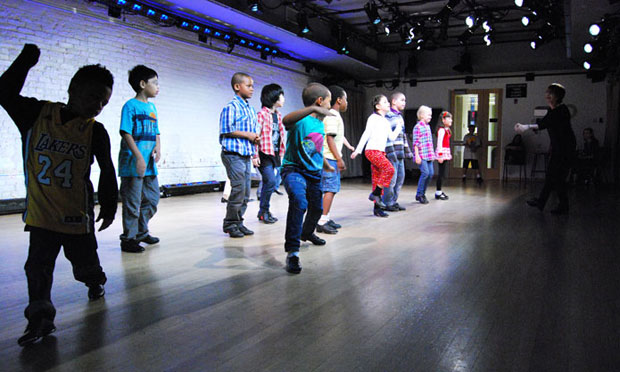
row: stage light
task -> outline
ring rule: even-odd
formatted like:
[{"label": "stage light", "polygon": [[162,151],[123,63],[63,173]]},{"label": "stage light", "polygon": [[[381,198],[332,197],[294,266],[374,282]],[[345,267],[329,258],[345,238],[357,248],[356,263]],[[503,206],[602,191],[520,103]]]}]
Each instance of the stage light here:
[{"label": "stage light", "polygon": [[526,27],[530,24],[530,20],[528,16],[523,16],[521,20],[522,25]]},{"label": "stage light", "polygon": [[371,23],[376,25],[380,23],[381,21],[376,4],[372,1],[370,1],[364,5],[364,9]]},{"label": "stage light", "polygon": [[388,25],[385,25],[384,28],[384,32],[386,36],[389,36],[390,34],[390,29]]},{"label": "stage light", "polygon": [[189,23],[185,21],[184,20],[181,24],[181,28],[182,27],[184,28],[189,27]]},{"label": "stage light", "polygon": [[260,13],[262,12],[262,7],[259,0],[247,0],[248,8],[251,12]]},{"label": "stage light", "polygon": [[304,12],[299,12],[297,16],[297,18],[299,29],[299,34],[307,34],[311,33],[311,29],[308,22],[307,14]]},{"label": "stage light", "polygon": [[192,29],[194,30],[192,31],[199,32],[200,30],[200,26],[196,25],[194,25]]},{"label": "stage light", "polygon": [[524,1],[522,0],[515,0],[514,2],[516,6],[521,7],[523,6]]},{"label": "stage light", "polygon": [[589,70],[591,68],[591,64],[587,61],[586,60],[583,64],[584,69]]},{"label": "stage light", "polygon": [[471,15],[470,15],[466,18],[465,22],[468,27],[471,28],[475,25],[475,21],[476,21],[475,17]]},{"label": "stage light", "polygon": [[487,20],[485,20],[482,25],[482,29],[483,28],[485,33],[488,33],[492,31],[492,27],[490,22]]},{"label": "stage light", "polygon": [[493,40],[492,39],[491,35],[490,34],[486,34],[483,39],[485,41],[486,45],[486,46],[490,46],[491,45]]},{"label": "stage light", "polygon": [[595,37],[599,35],[601,31],[601,29],[599,25],[595,23],[590,25],[589,30],[590,35]]},{"label": "stage light", "polygon": [[169,16],[165,14],[163,14],[160,16],[160,20],[163,21],[167,21],[169,18]]},{"label": "stage light", "polygon": [[148,9],[147,12],[147,16],[155,16],[156,14],[156,12],[154,10],[150,9]]},{"label": "stage light", "polygon": [[593,49],[593,47],[591,43],[586,43],[584,46],[584,52],[590,54],[588,53],[592,53]]},{"label": "stage light", "polygon": [[531,41],[530,44],[531,49],[535,50],[537,47],[537,42],[535,41]]},{"label": "stage light", "polygon": [[209,34],[213,31],[210,29],[205,27],[203,31],[205,34]]},{"label": "stage light", "polygon": [[118,0],[117,3],[117,5],[121,6],[126,5],[127,1],[125,0]]},{"label": "stage light", "polygon": [[134,4],[133,6],[133,10],[136,11],[140,11],[142,8],[142,6],[138,4]]}]

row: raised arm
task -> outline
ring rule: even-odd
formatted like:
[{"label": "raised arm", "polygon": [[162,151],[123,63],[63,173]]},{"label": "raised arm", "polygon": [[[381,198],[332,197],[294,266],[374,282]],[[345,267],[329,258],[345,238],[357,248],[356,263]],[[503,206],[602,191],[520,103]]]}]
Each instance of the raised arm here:
[{"label": "raised arm", "polygon": [[286,130],[289,130],[294,127],[296,123],[307,116],[312,114],[316,114],[319,116],[334,116],[329,110],[319,106],[313,105],[302,108],[292,112],[286,115],[283,119],[283,123]]},{"label": "raised arm", "polygon": [[117,209],[118,197],[118,187],[114,165],[111,158],[110,145],[110,139],[108,134],[101,124],[96,123],[93,133],[93,153],[96,159],[100,169],[100,175],[98,185],[98,198],[100,206],[100,212],[97,221],[102,220],[103,221],[98,231],[104,230],[112,224]]}]

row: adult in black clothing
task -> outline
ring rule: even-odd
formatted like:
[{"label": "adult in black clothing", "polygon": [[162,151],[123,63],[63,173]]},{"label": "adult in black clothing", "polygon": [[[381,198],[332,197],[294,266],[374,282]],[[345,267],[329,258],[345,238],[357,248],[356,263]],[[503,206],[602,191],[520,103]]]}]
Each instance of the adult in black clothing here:
[{"label": "adult in black clothing", "polygon": [[552,190],[556,190],[559,200],[559,205],[550,213],[559,214],[567,214],[569,207],[567,191],[567,179],[570,169],[575,157],[576,139],[570,123],[570,114],[568,108],[562,102],[565,95],[565,89],[562,85],[555,83],[547,87],[545,97],[550,109],[546,116],[537,124],[524,124],[516,123],[515,132],[522,133],[529,129],[536,130],[547,129],[551,145],[551,154],[546,173],[545,183],[539,197],[526,201],[529,205],[537,208],[542,211]]},{"label": "adult in black clothing", "polygon": [[28,285],[29,303],[25,310],[28,323],[23,336],[17,342],[23,346],[39,340],[55,330],[54,319],[56,311],[51,300],[51,290],[55,261],[62,245],[66,257],[71,262],[75,279],[84,283],[89,288],[88,296],[92,301],[103,296],[106,277],[99,260],[95,235],[93,186],[90,180],[90,169],[95,157],[101,170],[98,187],[98,198],[101,208],[97,221],[103,220],[99,231],[111,226],[116,212],[118,189],[115,172],[110,153],[110,139],[103,125],[93,120],[108,102],[112,93],[113,77],[109,71],[100,65],[85,66],[79,69],[73,77],[68,90],[69,99],[67,104],[49,102],[21,96],[20,94],[29,70],[38,63],[40,52],[36,45],[26,44],[20,54],[8,69],[0,77],[0,103],[15,123],[22,136],[22,144],[27,196],[24,218],[30,237],[28,256],[25,266]]}]

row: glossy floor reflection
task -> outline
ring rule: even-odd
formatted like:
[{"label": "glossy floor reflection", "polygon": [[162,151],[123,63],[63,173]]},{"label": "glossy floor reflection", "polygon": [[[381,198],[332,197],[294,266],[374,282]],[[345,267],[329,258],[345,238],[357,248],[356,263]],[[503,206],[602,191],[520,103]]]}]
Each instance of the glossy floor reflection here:
[{"label": "glossy floor reflection", "polygon": [[287,203],[286,195],[272,197],[272,213],[281,220],[272,226],[258,223],[256,202],[251,203],[246,215],[247,226],[257,233],[251,237],[231,239],[220,231],[224,211],[219,192],[163,199],[151,226],[152,233],[161,238],[161,243],[147,248],[143,254],[120,253],[118,242],[121,227],[120,214],[112,227],[98,235],[100,257],[108,278],[106,299],[88,303],[86,287],[73,280],[70,265],[61,254],[57,262],[52,298],[57,308],[56,333],[31,347],[21,348],[15,342],[24,329],[23,308],[27,302],[24,266],[28,239],[19,215],[0,216],[0,358],[3,370],[49,370],[312,371],[615,371],[620,361],[620,254],[618,237],[620,194],[596,189],[571,190],[572,211],[568,216],[551,216],[524,205],[528,192],[510,184],[463,185],[454,181],[446,190],[451,200],[421,205],[413,202],[416,186],[406,186],[399,200],[408,209],[384,219],[373,217],[366,184],[348,183],[336,198],[332,218],[344,226],[337,235],[322,235],[328,242],[323,248],[304,244],[301,251],[302,273],[295,277],[284,272],[283,240]]}]

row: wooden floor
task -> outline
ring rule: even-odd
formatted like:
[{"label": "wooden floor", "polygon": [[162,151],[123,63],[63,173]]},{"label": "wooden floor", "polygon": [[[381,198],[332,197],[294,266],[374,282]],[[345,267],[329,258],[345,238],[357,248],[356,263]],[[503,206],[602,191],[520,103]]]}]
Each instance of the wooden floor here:
[{"label": "wooden floor", "polygon": [[432,200],[429,205],[413,204],[415,186],[405,186],[400,199],[407,210],[383,219],[372,217],[367,184],[348,183],[336,199],[332,217],[344,226],[337,236],[324,235],[327,246],[301,246],[302,273],[296,276],[285,273],[283,246],[287,197],[274,195],[272,213],[281,220],[273,225],[259,224],[255,217],[259,205],[254,201],[247,210],[247,225],[257,233],[251,237],[231,239],[220,231],[224,211],[219,192],[162,199],[150,230],[163,241],[140,254],[120,253],[118,237],[121,231],[120,213],[110,229],[98,234],[100,259],[108,277],[105,299],[89,303],[84,285],[73,280],[70,265],[61,254],[55,272],[53,299],[58,311],[56,320],[57,332],[31,347],[20,348],[16,342],[26,324],[22,311],[28,300],[24,270],[28,236],[18,215],[0,216],[0,370],[113,371],[620,371],[620,215],[620,194],[593,189],[571,190],[572,214],[558,217],[527,207],[524,202],[531,190],[494,183],[478,186],[452,181],[447,202]]}]

